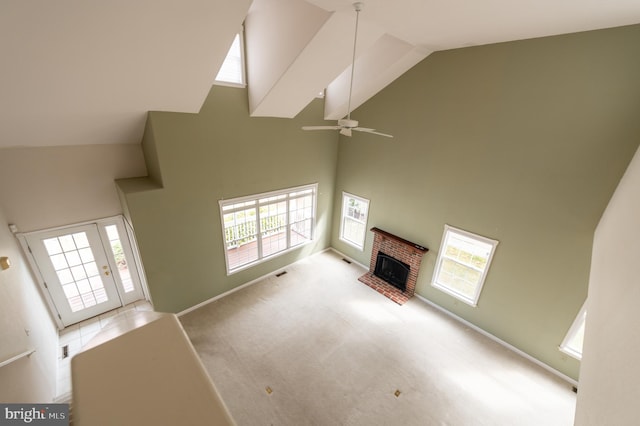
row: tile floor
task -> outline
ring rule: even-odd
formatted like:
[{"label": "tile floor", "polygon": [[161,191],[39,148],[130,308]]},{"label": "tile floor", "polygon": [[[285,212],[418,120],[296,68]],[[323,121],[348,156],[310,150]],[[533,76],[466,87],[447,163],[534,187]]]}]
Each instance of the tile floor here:
[{"label": "tile floor", "polygon": [[[127,315],[128,312],[141,311],[152,311],[153,309],[150,303],[144,299],[136,302],[68,327],[59,332],[59,346],[57,377],[57,399],[60,400],[69,398],[71,391],[71,358],[76,354],[101,330],[109,327],[110,320],[117,315]],[[63,359],[63,347],[68,345],[68,356]]]}]

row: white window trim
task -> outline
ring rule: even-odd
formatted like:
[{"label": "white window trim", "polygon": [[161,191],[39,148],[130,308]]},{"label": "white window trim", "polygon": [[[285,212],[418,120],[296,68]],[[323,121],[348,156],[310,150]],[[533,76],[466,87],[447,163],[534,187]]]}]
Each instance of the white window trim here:
[{"label": "white window trim", "polygon": [[[436,262],[436,266],[432,278],[431,285],[436,288],[465,303],[471,306],[476,307],[485,282],[486,277],[491,266],[494,253],[499,241],[479,235],[445,224],[440,249]],[[487,262],[486,267],[482,273],[480,280],[475,290],[474,296],[470,298],[436,281],[439,274],[442,263],[442,258],[445,251],[445,246],[449,232],[457,233],[464,236],[474,239],[492,246]]]},{"label": "white window trim", "polygon": [[[152,302],[149,291],[140,254],[132,227],[123,215],[117,215],[89,221],[84,221],[77,223],[25,232],[20,232],[16,231],[14,234],[23,250],[27,255],[27,261],[38,283],[46,303],[59,330],[64,329],[64,325],[57,313],[57,309],[55,304],[47,289],[45,282],[40,271],[39,267],[32,254],[27,241],[27,236],[48,231],[62,231],[69,228],[73,228],[86,225],[97,225],[101,236],[105,235],[104,227],[110,225],[117,225],[119,234],[124,226],[124,231],[120,237],[121,241],[126,241],[129,246],[126,255],[132,266],[132,277],[142,293],[143,300],[147,300]],[[123,291],[119,296],[124,307],[125,302],[121,295],[125,293],[119,276],[114,273],[114,278],[118,287],[118,291]],[[108,260],[113,270],[118,269],[110,255],[108,255]],[[111,253],[111,247],[103,247],[107,253]]]},{"label": "white window trim", "polygon": [[[244,32],[244,28],[242,25],[237,34],[239,38],[240,55],[241,65],[241,83],[230,82],[221,80],[214,79],[213,85],[226,86],[230,87],[245,88],[246,86],[246,58],[245,53]],[[216,72],[219,73],[220,69]],[[226,55],[225,60],[226,62]],[[235,42],[235,36],[234,39]]]},{"label": "white window trim", "polygon": [[[342,193],[342,203],[340,219],[340,228],[339,239],[349,245],[363,252],[366,239],[366,233],[367,223],[369,215],[370,205],[370,200],[358,196],[344,191]],[[361,245],[356,242],[346,239],[343,234],[344,228],[345,210],[346,212],[345,206],[347,198],[353,198],[358,200],[367,204],[367,213],[365,219],[363,223],[365,231]]]},{"label": "white window trim", "polygon": [[571,326],[565,336],[559,348],[560,351],[580,361],[582,358],[582,352],[579,352],[570,347],[569,348],[569,343],[574,337],[581,327],[586,321],[586,308],[587,302],[585,301],[582,306],[579,312],[575,318]]},{"label": "white window trim", "polygon": [[[226,272],[228,276],[257,265],[305,246],[315,241],[316,225],[318,183],[289,188],[230,199],[218,200],[221,225],[223,250],[225,257]],[[228,205],[236,204],[249,201],[257,201],[262,199],[290,193],[303,191],[312,189],[312,210],[311,233],[310,239],[303,243],[288,247],[284,250],[263,257],[261,248],[259,247],[259,252],[258,259],[230,270],[229,264],[228,253],[225,237],[225,231],[224,214],[229,212],[224,212],[223,208]],[[255,207],[260,208],[257,202]],[[287,239],[287,245],[289,245],[289,240]],[[290,224],[288,222],[287,229]]]}]

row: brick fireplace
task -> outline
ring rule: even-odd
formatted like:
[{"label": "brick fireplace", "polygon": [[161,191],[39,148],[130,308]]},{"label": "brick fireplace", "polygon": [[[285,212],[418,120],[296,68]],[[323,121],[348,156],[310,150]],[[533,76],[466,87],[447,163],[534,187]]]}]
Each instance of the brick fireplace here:
[{"label": "brick fireplace", "polygon": [[[374,233],[374,240],[369,271],[358,279],[362,282],[398,304],[402,305],[414,295],[419,270],[423,255],[429,250],[424,247],[382,230],[374,227],[370,230]],[[376,274],[376,265],[380,258],[388,259],[391,258],[395,260],[404,267],[408,267],[408,274],[406,280],[404,292],[397,286],[386,281]],[[379,252],[383,256],[378,256]]]}]

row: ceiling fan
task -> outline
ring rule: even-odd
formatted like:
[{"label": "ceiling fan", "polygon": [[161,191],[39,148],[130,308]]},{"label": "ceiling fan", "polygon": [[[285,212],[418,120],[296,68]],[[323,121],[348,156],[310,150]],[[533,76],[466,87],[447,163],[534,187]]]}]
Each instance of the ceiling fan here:
[{"label": "ceiling fan", "polygon": [[392,138],[394,136],[379,132],[374,129],[370,128],[359,127],[359,122],[350,118],[351,108],[351,102],[353,83],[355,65],[356,49],[358,30],[359,14],[364,5],[362,2],[355,2],[353,5],[356,12],[356,18],[352,62],[347,113],[347,118],[339,119],[337,125],[333,126],[303,126],[302,130],[339,130],[341,134],[348,137],[352,136],[352,131],[358,131]]}]

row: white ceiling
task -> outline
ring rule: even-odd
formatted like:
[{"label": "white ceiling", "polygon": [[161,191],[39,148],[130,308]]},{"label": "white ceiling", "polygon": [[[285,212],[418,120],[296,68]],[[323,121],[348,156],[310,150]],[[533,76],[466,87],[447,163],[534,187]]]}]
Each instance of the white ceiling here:
[{"label": "white ceiling", "polygon": [[[250,114],[254,116],[293,117],[326,87],[325,118],[335,119],[345,115],[355,16],[351,0],[111,0],[102,2],[81,0],[3,0],[0,4],[0,147],[124,143],[140,143],[147,110],[198,112],[239,26],[246,20]],[[636,0],[437,0],[366,0],[361,17],[352,108],[358,106],[433,51],[640,23],[640,1]]]}]

